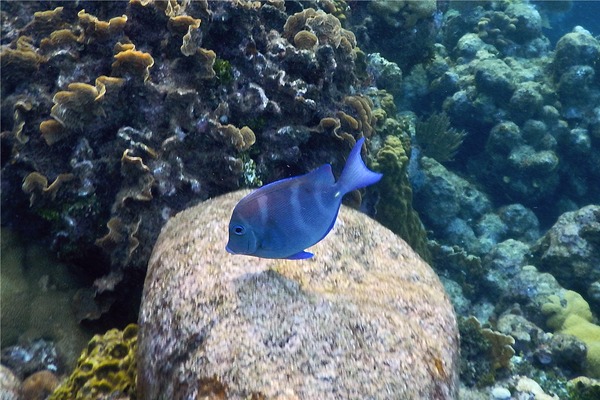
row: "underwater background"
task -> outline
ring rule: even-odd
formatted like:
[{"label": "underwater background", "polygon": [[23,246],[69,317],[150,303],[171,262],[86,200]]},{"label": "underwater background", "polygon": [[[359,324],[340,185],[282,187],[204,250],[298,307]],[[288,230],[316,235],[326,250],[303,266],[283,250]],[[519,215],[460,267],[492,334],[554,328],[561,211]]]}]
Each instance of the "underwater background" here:
[{"label": "underwater background", "polygon": [[[227,193],[302,174],[329,162],[337,178],[356,140],[366,138],[363,157],[370,169],[384,174],[379,183],[345,198],[345,204],[364,212],[405,240],[436,271],[455,309],[460,337],[460,397],[479,399],[600,399],[600,20],[600,1],[493,1],[350,1],[346,0],[270,1],[133,0],[129,1],[4,1],[0,3],[1,21],[1,361],[0,386],[7,399],[45,398],[62,383],[50,398],[135,398],[135,356],[138,317],[146,271],[156,239],[167,220],[182,210]],[[220,383],[208,381],[213,398],[226,398]]]}]

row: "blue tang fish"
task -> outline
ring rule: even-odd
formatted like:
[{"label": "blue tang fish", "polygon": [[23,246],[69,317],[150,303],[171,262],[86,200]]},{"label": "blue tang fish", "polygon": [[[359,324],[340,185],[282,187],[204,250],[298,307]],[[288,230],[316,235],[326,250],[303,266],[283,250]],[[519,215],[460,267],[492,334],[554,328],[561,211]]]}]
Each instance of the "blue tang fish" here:
[{"label": "blue tang fish", "polygon": [[229,240],[225,250],[233,254],[242,254],[265,258],[284,259],[300,259],[311,258],[313,254],[304,250],[323,239],[332,229],[342,202],[342,197],[349,192],[378,182],[383,175],[369,170],[362,160],[360,153],[365,138],[361,138],[352,149],[339,180],[335,182],[330,164],[326,164],[304,175],[280,180],[261,187],[243,198],[234,208],[229,225]]}]

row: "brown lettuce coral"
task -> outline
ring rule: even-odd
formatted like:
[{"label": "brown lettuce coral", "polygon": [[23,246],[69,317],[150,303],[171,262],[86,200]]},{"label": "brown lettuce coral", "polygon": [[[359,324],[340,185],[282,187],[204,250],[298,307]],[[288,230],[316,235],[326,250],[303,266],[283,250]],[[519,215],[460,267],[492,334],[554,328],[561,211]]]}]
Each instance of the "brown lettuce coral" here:
[{"label": "brown lettuce coral", "polygon": [[121,218],[113,217],[108,221],[106,225],[109,231],[106,235],[96,240],[95,244],[111,255],[113,259],[120,260],[124,260],[124,264],[127,264],[132,254],[139,247],[139,241],[136,236],[138,232],[141,223],[141,219],[130,224],[125,223]]},{"label": "brown lettuce coral", "polygon": [[3,86],[14,85],[30,78],[33,73],[39,70],[41,64],[48,60],[38,53],[37,49],[33,44],[33,38],[26,36],[20,36],[13,45],[3,47],[0,53],[0,67],[2,71],[2,82],[3,90],[8,89]]},{"label": "brown lettuce coral", "polygon": [[226,125],[222,125],[218,126],[217,130],[219,133],[225,140],[230,141],[233,146],[239,151],[247,150],[249,148],[255,143],[256,138],[254,132],[249,127],[245,126],[241,128],[238,128],[230,124]]},{"label": "brown lettuce coral", "polygon": [[[374,123],[372,112],[373,103],[368,97],[360,96],[348,96],[343,100],[347,104],[355,111],[358,116],[358,129],[362,131],[362,135],[367,138],[371,137],[374,131],[373,127]],[[351,125],[357,125],[353,122],[350,122]],[[349,120],[346,117],[345,120]]]},{"label": "brown lettuce coral", "polygon": [[74,175],[69,173],[59,174],[53,182],[48,186],[48,179],[43,175],[37,172],[32,172],[23,180],[22,190],[26,193],[30,194],[30,206],[32,206],[40,196],[48,196],[53,200],[56,196],[57,192],[64,183],[68,182],[74,178]]},{"label": "brown lettuce coral", "polygon": [[115,60],[112,66],[112,74],[118,77],[127,77],[134,80],[138,80],[141,78],[143,82],[148,80],[150,73],[150,69],[154,64],[154,60],[150,54],[140,51],[135,50],[135,46],[134,48],[129,48],[119,52],[114,56]]},{"label": "brown lettuce coral", "polygon": [[57,92],[53,98],[54,105],[51,110],[51,114],[52,120],[45,120],[40,125],[40,130],[47,144],[51,145],[69,135],[70,133],[80,131],[96,117],[105,115],[99,100],[101,99],[104,93],[96,87],[88,84],[76,82],[68,85],[68,90]]},{"label": "brown lettuce coral", "polygon": [[126,15],[112,18],[108,21],[103,21],[92,15],[87,13],[83,9],[78,12],[79,23],[83,30],[85,35],[85,42],[96,41],[104,41],[117,34],[123,32],[127,19]]},{"label": "brown lettuce coral", "polygon": [[30,101],[26,100],[20,100],[15,103],[14,107],[13,120],[13,128],[12,133],[17,140],[22,144],[28,143],[29,138],[23,134],[23,128],[25,124],[25,114],[32,110],[32,105]]},{"label": "brown lettuce coral", "polygon": [[153,199],[151,189],[155,180],[151,173],[149,168],[145,165],[141,157],[134,156],[130,155],[131,150],[126,148],[121,159],[121,172],[124,182],[122,187],[116,197],[116,201],[113,207],[123,207],[127,199],[139,201],[149,201]]}]

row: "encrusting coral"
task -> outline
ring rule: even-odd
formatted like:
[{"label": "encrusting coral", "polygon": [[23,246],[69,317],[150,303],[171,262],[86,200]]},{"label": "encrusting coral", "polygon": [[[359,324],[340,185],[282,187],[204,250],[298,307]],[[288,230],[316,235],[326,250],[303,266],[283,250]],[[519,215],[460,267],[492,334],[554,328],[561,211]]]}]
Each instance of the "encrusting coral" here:
[{"label": "encrusting coral", "polygon": [[430,253],[427,247],[425,230],[417,214],[412,207],[412,190],[407,176],[408,158],[402,142],[400,138],[391,135],[386,137],[383,147],[378,151],[374,163],[374,168],[384,174],[380,183],[381,189],[381,201],[378,206],[377,219],[384,225],[403,238],[426,260],[430,260]]},{"label": "encrusting coral", "polygon": [[587,348],[587,362],[586,371],[589,376],[593,378],[600,378],[600,326],[593,323],[593,316],[588,303],[583,298],[579,293],[568,290],[560,297],[556,295],[549,296],[548,302],[542,305],[541,311],[548,316],[547,325],[554,330],[564,334],[573,335],[585,343]]},{"label": "encrusting coral", "polygon": [[122,33],[123,30],[127,21],[127,16],[123,15],[119,17],[112,18],[108,21],[102,21],[93,15],[86,13],[84,9],[83,9],[78,12],[78,14],[80,25],[83,29],[88,41],[93,40],[105,40],[116,34]]},{"label": "encrusting coral", "polygon": [[104,399],[109,395],[114,397],[118,395],[127,396],[131,399],[135,399],[135,387],[137,339],[138,327],[131,323],[122,331],[115,329],[110,330],[103,335],[95,335],[79,358],[77,366],[69,378],[60,385],[50,396],[48,400],[83,400]]},{"label": "encrusting coral", "polygon": [[149,168],[145,165],[141,157],[130,155],[132,149],[126,149],[121,159],[121,174],[123,178],[123,186],[117,194],[113,208],[124,207],[127,200],[140,201],[149,201],[153,198],[151,190],[155,180],[151,173]]},{"label": "encrusting coral", "polygon": [[510,367],[510,361],[515,352],[512,346],[515,342],[514,338],[509,335],[505,335],[500,332],[487,328],[483,328],[477,317],[471,316],[469,318],[459,318],[459,328],[461,335],[461,351],[462,355],[461,366],[461,380],[470,385],[476,384],[480,386],[490,385],[496,379],[496,375],[499,370]]}]

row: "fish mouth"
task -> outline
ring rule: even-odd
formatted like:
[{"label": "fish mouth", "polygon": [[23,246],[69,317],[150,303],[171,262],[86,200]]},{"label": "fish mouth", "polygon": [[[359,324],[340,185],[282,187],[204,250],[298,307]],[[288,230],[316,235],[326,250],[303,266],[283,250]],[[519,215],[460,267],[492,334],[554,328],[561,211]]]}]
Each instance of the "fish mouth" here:
[{"label": "fish mouth", "polygon": [[236,253],[232,250],[230,248],[228,244],[226,247],[226,251],[231,254],[238,254]]}]

